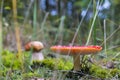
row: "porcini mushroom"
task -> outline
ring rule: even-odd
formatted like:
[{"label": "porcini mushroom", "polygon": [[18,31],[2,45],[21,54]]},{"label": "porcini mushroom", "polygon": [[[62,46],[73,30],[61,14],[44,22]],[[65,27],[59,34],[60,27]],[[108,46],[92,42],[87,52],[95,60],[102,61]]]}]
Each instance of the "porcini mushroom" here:
[{"label": "porcini mushroom", "polygon": [[44,47],[43,43],[39,41],[32,41],[30,42],[25,45],[25,49],[26,51],[30,51],[31,49],[32,53],[32,61],[36,61],[34,60],[40,61],[44,59],[44,57],[41,51]]},{"label": "porcini mushroom", "polygon": [[76,71],[80,70],[81,66],[80,59],[80,55],[93,54],[94,54],[102,50],[102,47],[100,46],[52,46],[50,49],[55,52],[58,53],[65,55],[69,55],[73,56],[74,65],[74,69],[72,69]]}]

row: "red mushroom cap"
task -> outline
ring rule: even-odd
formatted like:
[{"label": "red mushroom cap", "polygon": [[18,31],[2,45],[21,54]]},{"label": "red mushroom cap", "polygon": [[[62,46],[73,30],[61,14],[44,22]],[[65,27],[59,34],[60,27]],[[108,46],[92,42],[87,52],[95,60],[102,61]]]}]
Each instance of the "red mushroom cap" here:
[{"label": "red mushroom cap", "polygon": [[32,41],[30,42],[25,45],[25,49],[26,51],[30,51],[32,48],[34,52],[35,50],[36,52],[42,50],[44,48],[44,44],[43,46],[42,42],[38,41]]},{"label": "red mushroom cap", "polygon": [[102,50],[102,47],[100,46],[52,46],[50,49],[55,52],[57,52],[61,54],[67,55],[67,54],[71,55],[78,54],[85,55],[86,54],[90,54],[94,53],[94,54]]}]

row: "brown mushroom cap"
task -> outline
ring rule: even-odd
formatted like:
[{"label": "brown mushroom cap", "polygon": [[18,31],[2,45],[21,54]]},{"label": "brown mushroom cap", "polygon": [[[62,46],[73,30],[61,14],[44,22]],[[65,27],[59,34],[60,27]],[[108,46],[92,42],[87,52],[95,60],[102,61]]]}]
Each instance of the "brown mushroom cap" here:
[{"label": "brown mushroom cap", "polygon": [[32,41],[30,42],[25,45],[25,49],[26,51],[30,51],[32,48],[34,52],[35,50],[36,52],[42,50],[44,48],[44,44],[43,46],[42,42],[38,41]]},{"label": "brown mushroom cap", "polygon": [[93,53],[94,54],[102,50],[102,47],[100,46],[52,46],[50,49],[55,52],[65,55],[69,55],[68,54],[70,55],[79,54],[83,55],[88,54],[92,54]]}]

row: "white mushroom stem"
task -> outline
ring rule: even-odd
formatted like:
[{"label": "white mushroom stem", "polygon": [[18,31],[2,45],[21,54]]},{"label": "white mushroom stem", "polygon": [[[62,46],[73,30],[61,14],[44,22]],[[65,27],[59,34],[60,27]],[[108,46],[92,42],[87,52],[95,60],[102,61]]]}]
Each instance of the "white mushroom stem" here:
[{"label": "white mushroom stem", "polygon": [[32,53],[32,61],[40,61],[44,59],[44,57],[42,53],[43,52],[36,52]]},{"label": "white mushroom stem", "polygon": [[74,67],[74,71],[79,71],[81,68],[80,55],[79,54],[77,55],[73,55]]}]

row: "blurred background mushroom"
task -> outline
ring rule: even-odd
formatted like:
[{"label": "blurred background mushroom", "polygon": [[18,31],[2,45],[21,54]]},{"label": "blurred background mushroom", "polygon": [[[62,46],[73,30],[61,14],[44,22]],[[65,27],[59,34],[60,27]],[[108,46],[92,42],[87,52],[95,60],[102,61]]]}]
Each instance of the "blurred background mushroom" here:
[{"label": "blurred background mushroom", "polygon": [[41,51],[44,47],[43,43],[39,41],[30,41],[32,42],[28,42],[25,46],[25,50],[28,51],[32,51],[32,61],[40,61],[44,59],[44,56]]}]

